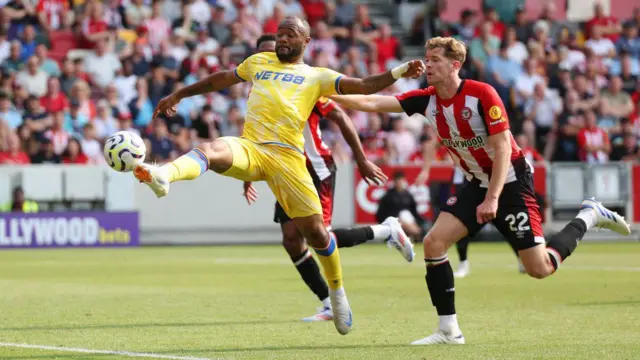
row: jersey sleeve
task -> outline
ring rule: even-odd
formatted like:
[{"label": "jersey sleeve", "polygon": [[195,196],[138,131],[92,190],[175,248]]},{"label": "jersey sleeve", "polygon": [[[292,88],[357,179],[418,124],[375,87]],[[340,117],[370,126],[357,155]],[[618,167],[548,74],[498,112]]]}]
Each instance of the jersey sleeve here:
[{"label": "jersey sleeve", "polygon": [[234,71],[235,76],[239,79],[244,82],[249,81],[253,78],[251,74],[253,73],[252,69],[252,65],[255,59],[255,55],[249,57],[239,64]]},{"label": "jersey sleeve", "polygon": [[494,88],[487,83],[480,99],[482,107],[483,117],[487,127],[489,135],[493,135],[510,129],[509,120],[504,104]]},{"label": "jersey sleeve", "polygon": [[336,104],[332,100],[325,97],[321,97],[315,104],[315,108],[318,114],[324,117],[325,116],[329,113],[336,108]]},{"label": "jersey sleeve", "polygon": [[339,86],[340,80],[345,76],[340,73],[330,69],[324,68],[315,68],[320,72],[319,76],[320,82],[320,96],[329,96],[333,95],[340,94]]},{"label": "jersey sleeve", "polygon": [[428,106],[430,93],[428,89],[415,89],[396,96],[396,98],[399,102],[404,112],[409,116],[416,114],[424,115]]}]

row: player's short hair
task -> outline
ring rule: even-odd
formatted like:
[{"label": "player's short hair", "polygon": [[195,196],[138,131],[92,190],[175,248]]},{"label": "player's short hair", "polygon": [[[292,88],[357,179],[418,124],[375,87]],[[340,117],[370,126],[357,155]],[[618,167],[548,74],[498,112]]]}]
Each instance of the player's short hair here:
[{"label": "player's short hair", "polygon": [[276,41],[276,36],[273,34],[264,34],[257,39],[256,44],[256,48],[259,48],[260,46],[263,42],[272,41]]},{"label": "player's short hair", "polygon": [[436,37],[428,40],[425,46],[426,49],[430,50],[440,48],[444,50],[444,54],[447,58],[458,61],[463,64],[466,59],[467,51],[466,45],[461,41],[455,39],[451,37]]}]

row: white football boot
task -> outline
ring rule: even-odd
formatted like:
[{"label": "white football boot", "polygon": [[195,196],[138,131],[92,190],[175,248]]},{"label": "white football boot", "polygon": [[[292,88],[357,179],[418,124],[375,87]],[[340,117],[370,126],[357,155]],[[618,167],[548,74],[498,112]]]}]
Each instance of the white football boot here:
[{"label": "white football boot", "polygon": [[593,211],[596,215],[594,227],[598,228],[603,228],[611,230],[622,235],[630,236],[631,232],[630,227],[622,216],[606,208],[592,197],[593,198],[588,198],[583,201],[580,208],[580,213],[587,211]]},{"label": "white football boot", "polygon": [[170,182],[165,172],[161,167],[149,164],[140,164],[133,169],[134,176],[141,182],[149,186],[150,189],[155,193],[158,198],[164,197],[168,194],[170,186]]},{"label": "white football boot", "polygon": [[329,307],[320,307],[318,308],[317,309],[317,313],[311,316],[302,319],[302,321],[307,322],[314,322],[329,321],[333,320],[333,312],[331,308]]},{"label": "white football boot", "polygon": [[408,262],[412,262],[415,255],[414,250],[414,246],[409,237],[405,233],[400,223],[397,218],[393,217],[387,217],[382,224],[390,227],[390,236],[387,242],[387,247],[397,249]]},{"label": "white football boot", "polygon": [[456,272],[454,272],[454,277],[459,278],[463,278],[470,274],[470,264],[468,260],[467,260],[460,262],[460,263]]},{"label": "white football boot", "polygon": [[426,345],[447,344],[451,344],[458,345],[465,344],[465,340],[464,336],[460,333],[460,334],[456,336],[450,335],[445,334],[444,332],[440,330],[434,334],[419,340],[412,342],[411,345]]},{"label": "white football boot", "polygon": [[344,335],[348,334],[351,328],[352,324],[352,314],[347,298],[344,288],[340,288],[336,290],[329,289],[330,300],[333,311],[333,318],[334,324],[337,330],[340,334]]}]

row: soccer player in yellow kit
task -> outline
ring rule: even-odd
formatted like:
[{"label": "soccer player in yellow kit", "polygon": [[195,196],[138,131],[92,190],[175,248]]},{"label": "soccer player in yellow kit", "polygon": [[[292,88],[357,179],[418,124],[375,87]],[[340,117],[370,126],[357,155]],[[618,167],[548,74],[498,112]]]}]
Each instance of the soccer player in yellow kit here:
[{"label": "soccer player in yellow kit", "polygon": [[159,198],[168,195],[170,183],[180,180],[192,180],[209,170],[244,181],[266,181],[280,204],[316,252],[324,270],[330,289],[329,293],[334,315],[334,324],[340,334],[348,334],[352,324],[352,313],[343,287],[340,260],[336,242],[325,228],[320,201],[305,162],[303,128],[318,98],[338,94],[373,94],[389,86],[401,77],[417,77],[425,70],[422,61],[407,62],[390,71],[362,79],[350,78],[329,69],[312,67],[304,64],[302,58],[306,47],[310,40],[308,23],[296,17],[288,17],[278,27],[276,37],[276,52],[262,52],[250,56],[234,70],[217,72],[196,83],[178,90],[160,101],[153,116],[163,112],[172,117],[176,112],[176,106],[182,98],[224,89],[240,82],[251,81],[253,85],[248,101],[248,108],[242,137],[222,137],[208,143],[204,143],[178,159],[161,167],[143,164],[134,169],[135,177],[150,187]]}]

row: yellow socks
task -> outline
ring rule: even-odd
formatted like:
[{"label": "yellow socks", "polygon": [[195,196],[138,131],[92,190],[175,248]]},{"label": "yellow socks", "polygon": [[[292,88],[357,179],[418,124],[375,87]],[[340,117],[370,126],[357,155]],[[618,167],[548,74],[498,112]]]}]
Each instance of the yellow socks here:
[{"label": "yellow socks", "polygon": [[341,288],[343,284],[342,279],[342,273],[339,253],[334,234],[330,232],[329,235],[329,244],[327,248],[323,249],[314,249],[321,263],[330,289],[335,290]]},{"label": "yellow socks", "polygon": [[181,180],[191,180],[197,178],[208,170],[209,166],[209,162],[205,154],[198,149],[193,149],[188,153],[180,157],[174,161],[163,166],[163,167],[168,175],[170,183]]}]

